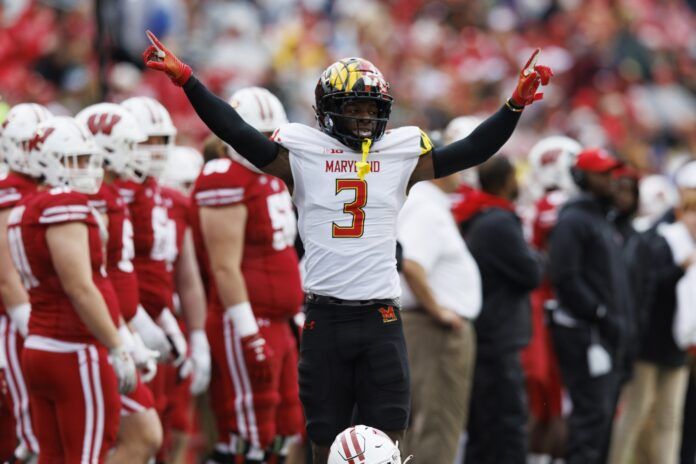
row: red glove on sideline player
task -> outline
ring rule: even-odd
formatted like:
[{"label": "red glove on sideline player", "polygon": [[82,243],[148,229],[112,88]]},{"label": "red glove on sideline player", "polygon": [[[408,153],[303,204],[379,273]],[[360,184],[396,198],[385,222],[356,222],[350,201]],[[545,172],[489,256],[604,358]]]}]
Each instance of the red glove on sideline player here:
[{"label": "red glove on sideline player", "polygon": [[192,74],[192,70],[190,66],[182,62],[170,51],[164,46],[152,32],[148,30],[146,33],[148,38],[152,44],[144,51],[142,55],[144,63],[148,68],[166,73],[173,83],[179,86],[183,86],[188,80]]},{"label": "red glove on sideline player", "polygon": [[540,85],[547,85],[553,75],[552,70],[546,66],[536,65],[536,61],[541,50],[537,48],[527,62],[520,72],[517,86],[514,91],[510,99],[510,103],[515,107],[521,109],[523,107],[543,98],[543,93],[537,93],[537,90]]},{"label": "red glove on sideline player", "polygon": [[257,385],[263,385],[272,382],[272,371],[271,364],[274,354],[272,350],[264,338],[258,332],[256,334],[241,338],[246,367],[249,373],[251,383]]}]

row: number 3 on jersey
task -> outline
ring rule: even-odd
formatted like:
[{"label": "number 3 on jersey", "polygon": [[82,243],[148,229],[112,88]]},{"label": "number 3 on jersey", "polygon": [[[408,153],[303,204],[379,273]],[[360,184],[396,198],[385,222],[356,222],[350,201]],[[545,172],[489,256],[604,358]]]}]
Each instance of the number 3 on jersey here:
[{"label": "number 3 on jersey", "polygon": [[367,201],[367,184],[364,180],[356,179],[336,179],[336,195],[344,190],[355,190],[355,197],[353,201],[344,204],[343,208],[343,212],[352,216],[352,222],[350,226],[340,226],[332,222],[332,236],[335,238],[361,238],[364,232],[365,214],[364,208]]}]

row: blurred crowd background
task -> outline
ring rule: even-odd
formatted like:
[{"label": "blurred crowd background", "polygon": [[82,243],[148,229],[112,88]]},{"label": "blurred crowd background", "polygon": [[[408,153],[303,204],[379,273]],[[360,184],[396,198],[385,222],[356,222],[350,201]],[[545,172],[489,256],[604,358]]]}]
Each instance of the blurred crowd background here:
[{"label": "blurred crowd background", "polygon": [[135,94],[154,97],[168,108],[179,131],[177,144],[200,148],[209,131],[197,117],[180,88],[173,86],[163,74],[144,71],[140,54],[148,44],[144,32],[148,28],[194,69],[199,78],[214,92],[226,99],[237,89],[253,84],[266,87],[280,97],[292,122],[313,123],[314,87],[323,68],[339,58],[359,55],[374,62],[389,81],[395,99],[390,126],[417,125],[431,134],[436,144],[448,122],[459,115],[487,116],[497,109],[513,89],[519,68],[534,48],[541,47],[540,63],[550,66],[556,73],[541,103],[528,107],[515,133],[501,151],[513,160],[523,186],[520,213],[542,192],[530,180],[527,156],[531,147],[545,135],[567,134],[586,146],[602,146],[644,175],[659,173],[670,177],[696,154],[696,0],[342,0],[146,0],[5,0],[0,6],[0,121],[10,106],[24,101],[44,104],[55,114],[73,115],[86,106],[101,101],[119,102]]},{"label": "blurred crowd background", "polygon": [[434,132],[458,115],[490,114],[513,88],[516,70],[534,47],[542,47],[541,61],[552,67],[557,77],[545,91],[544,104],[533,106],[504,150],[512,157],[524,157],[533,143],[545,134],[561,132],[576,138],[584,145],[605,146],[644,171],[669,170],[669,159],[696,152],[696,2],[692,0],[497,0],[466,1],[388,0],[267,0],[245,1],[213,0],[7,0],[0,7],[2,26],[0,34],[0,94],[8,105],[30,100],[45,104],[56,113],[74,113],[89,104],[106,99],[118,101],[130,95],[151,95],[166,104],[180,130],[179,143],[197,144],[208,134],[179,89],[165,84],[163,76],[143,72],[140,54],[147,44],[143,31],[149,28],[191,65],[210,89],[225,97],[246,84],[264,85],[280,96],[292,121],[312,123],[313,88],[322,69],[338,58],[357,54],[375,62],[389,80],[396,100],[391,125],[414,124]]}]

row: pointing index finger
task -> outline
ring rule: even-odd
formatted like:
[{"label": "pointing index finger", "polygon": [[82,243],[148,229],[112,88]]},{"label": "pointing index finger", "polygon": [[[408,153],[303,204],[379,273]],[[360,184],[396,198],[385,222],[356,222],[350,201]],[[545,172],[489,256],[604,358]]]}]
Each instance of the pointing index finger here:
[{"label": "pointing index finger", "polygon": [[536,64],[538,56],[540,52],[540,48],[536,48],[529,59],[522,71],[523,76],[527,76],[532,72],[534,71],[534,67]]},{"label": "pointing index finger", "polygon": [[165,47],[163,45],[153,33],[149,30],[147,30],[146,33],[147,36],[152,45],[154,46],[157,51],[157,57],[161,59],[164,59],[166,55],[165,50],[164,52]]}]

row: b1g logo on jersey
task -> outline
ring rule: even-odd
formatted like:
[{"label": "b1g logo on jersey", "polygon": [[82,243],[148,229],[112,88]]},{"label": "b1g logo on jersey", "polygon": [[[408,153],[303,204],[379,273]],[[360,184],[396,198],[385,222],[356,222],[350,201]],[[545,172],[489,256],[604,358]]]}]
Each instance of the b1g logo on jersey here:
[{"label": "b1g logo on jersey", "polygon": [[92,134],[99,134],[110,135],[115,125],[121,120],[121,116],[116,114],[102,113],[104,114],[96,114],[92,115],[88,118],[87,125]]}]

